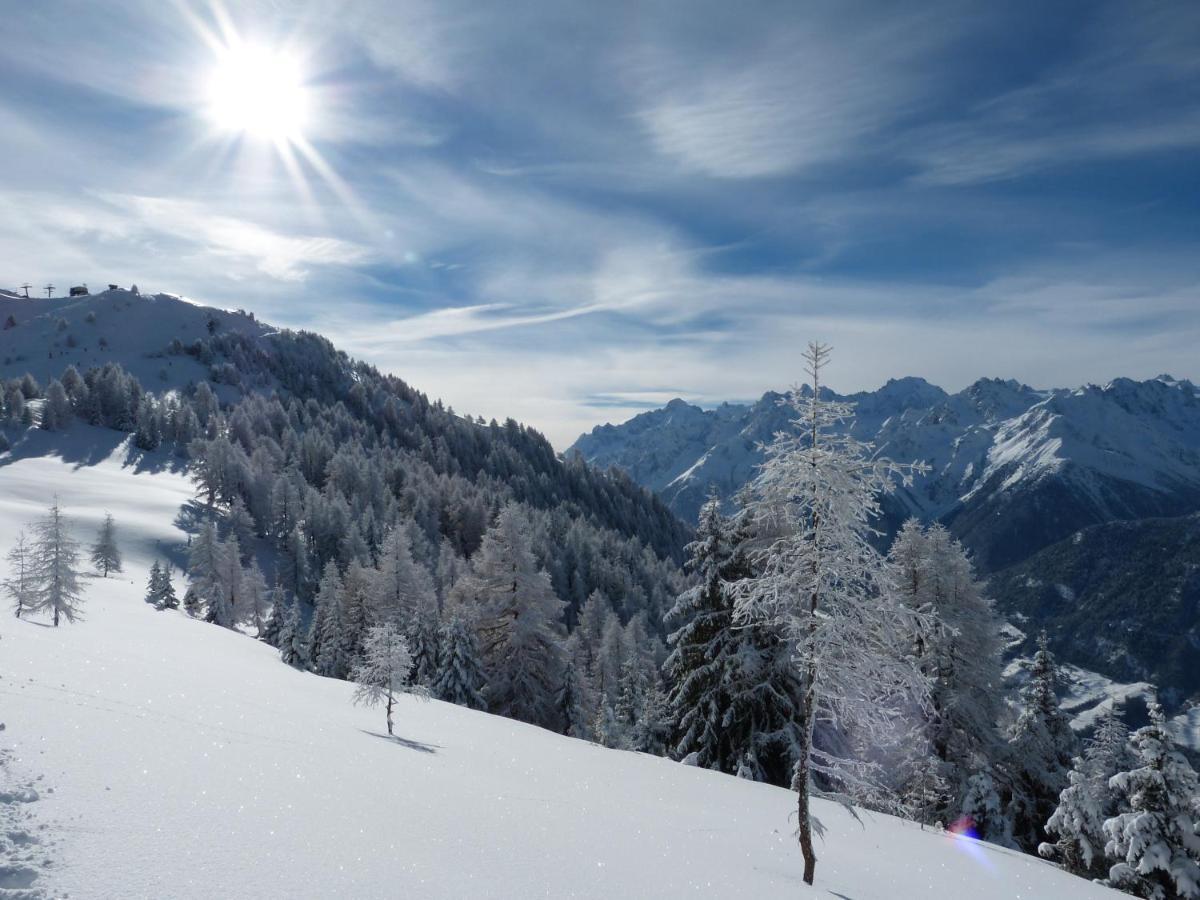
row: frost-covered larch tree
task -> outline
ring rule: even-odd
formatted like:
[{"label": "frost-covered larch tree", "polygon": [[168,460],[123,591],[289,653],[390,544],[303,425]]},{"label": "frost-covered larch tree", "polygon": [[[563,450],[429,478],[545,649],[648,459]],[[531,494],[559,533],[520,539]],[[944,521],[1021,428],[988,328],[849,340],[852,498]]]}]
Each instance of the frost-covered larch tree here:
[{"label": "frost-covered larch tree", "polygon": [[261,636],[265,628],[271,597],[266,581],[256,560],[252,559],[243,571],[241,578],[241,587],[246,615],[255,628],[255,634]]},{"label": "frost-covered larch tree", "polygon": [[1128,803],[1129,811],[1118,814],[1104,823],[1104,831],[1108,838],[1106,853],[1118,861],[1110,870],[1108,884],[1149,900],[1200,899],[1200,781],[1186,758],[1175,749],[1161,706],[1155,700],[1150,707],[1150,724],[1136,731],[1130,739],[1140,767],[1113,775],[1109,786]]},{"label": "frost-covered larch tree", "polygon": [[1044,632],[1038,637],[1038,649],[1034,656],[1028,681],[1021,691],[1020,713],[1010,733],[1008,766],[1013,782],[1009,810],[1015,841],[1028,852],[1034,852],[1046,838],[1045,827],[1056,807],[1060,793],[1068,784],[1068,775],[1078,742],[1058,701],[1058,670],[1053,656],[1048,649],[1048,639]]},{"label": "frost-covered larch tree", "polygon": [[35,526],[33,557],[33,580],[38,609],[49,613],[56,628],[64,618],[69,623],[76,621],[82,601],[82,591],[79,584],[79,547],[70,534],[69,522],[63,514],[56,497],[47,516]]},{"label": "frost-covered larch tree", "polygon": [[350,670],[350,680],[357,684],[354,696],[355,703],[371,706],[384,705],[388,735],[393,735],[393,712],[396,694],[405,692],[423,695],[423,688],[410,686],[409,675],[413,663],[405,637],[394,624],[386,623],[369,628],[364,638],[361,658]]},{"label": "frost-covered larch tree", "polygon": [[914,613],[898,601],[889,566],[872,544],[880,498],[915,468],[875,456],[872,446],[857,440],[850,433],[853,405],[823,397],[821,378],[831,350],[813,342],[804,354],[811,381],[809,392],[795,388],[784,401],[794,415],[792,430],[780,431],[765,448],[765,459],[745,498],[760,542],[753,556],[756,572],[734,584],[737,617],[743,622],[772,622],[785,630],[802,683],[801,728],[793,786],[797,793],[799,842],[804,859],[804,881],[812,885],[815,869],[810,800],[820,784],[831,786],[821,792],[845,802],[880,788],[879,771],[871,762],[816,745],[813,739],[817,722],[852,736],[852,746],[885,746],[895,743],[898,713],[926,706],[927,681],[912,660],[911,649]]},{"label": "frost-covered larch tree", "polygon": [[[963,547],[938,523],[924,528],[912,518],[900,530],[888,555],[902,603],[922,615],[914,621],[913,656],[931,684],[929,721],[915,740],[924,739],[928,748],[909,746],[913,753],[927,752],[940,762],[940,777],[944,782],[946,806],[933,817],[946,821],[955,816],[966,793],[966,783],[975,772],[990,770],[1004,755],[1004,739],[997,726],[1004,712],[1000,623]],[[915,756],[907,761],[914,788],[928,800],[932,770]]]},{"label": "frost-covered larch tree", "polygon": [[380,622],[392,621],[405,629],[419,615],[436,608],[435,588],[428,569],[413,560],[410,529],[402,524],[398,524],[388,531],[379,549],[373,606],[376,619]]},{"label": "frost-covered larch tree", "polygon": [[485,681],[479,658],[474,631],[462,616],[455,615],[443,625],[439,643],[439,659],[438,672],[431,691],[438,699],[473,709],[481,710],[487,708],[482,693]]},{"label": "frost-covered larch tree", "polygon": [[511,504],[503,508],[472,559],[471,572],[465,576],[467,593],[477,598],[480,610],[477,627],[487,683],[484,692],[491,712],[551,728],[555,725],[554,699],[562,675],[562,603],[555,594],[548,574],[538,566],[532,551],[528,522],[518,506]]},{"label": "frost-covered larch tree", "polygon": [[1,584],[12,602],[15,616],[19,618],[26,612],[32,611],[37,605],[36,583],[34,579],[34,550],[25,532],[20,531],[14,544],[7,554],[8,576]]},{"label": "frost-covered larch tree", "polygon": [[1040,856],[1058,861],[1069,871],[1080,876],[1099,878],[1107,874],[1109,868],[1105,855],[1104,822],[1119,812],[1118,796],[1109,786],[1110,778],[1132,765],[1132,758],[1128,745],[1128,730],[1115,711],[1110,708],[1100,721],[1092,739],[1088,741],[1082,756],[1076,757],[1068,778],[1069,785],[1060,793],[1058,805],[1046,826],[1047,833],[1057,838],[1054,843],[1043,843],[1037,848]]},{"label": "frost-covered larch tree", "polygon": [[189,587],[185,597],[185,608],[192,616],[199,615],[204,608],[213,608],[222,601],[221,575],[223,567],[223,548],[214,522],[208,519],[201,527],[190,548],[188,566]]},{"label": "frost-covered larch tree", "polygon": [[91,549],[91,559],[97,570],[105,577],[111,572],[122,572],[121,554],[117,545],[115,523],[112,515],[106,512],[95,542]]}]

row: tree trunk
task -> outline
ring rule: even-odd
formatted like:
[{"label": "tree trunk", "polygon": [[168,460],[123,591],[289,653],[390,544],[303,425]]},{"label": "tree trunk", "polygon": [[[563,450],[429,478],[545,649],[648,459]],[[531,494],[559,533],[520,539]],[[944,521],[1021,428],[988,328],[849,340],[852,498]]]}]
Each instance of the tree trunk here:
[{"label": "tree trunk", "polygon": [[816,859],[812,841],[812,831],[809,810],[809,789],[807,777],[798,785],[799,842],[804,862],[803,881],[810,886],[814,883]]},{"label": "tree trunk", "polygon": [[389,736],[393,736],[393,710],[394,698],[390,689],[387,696],[386,709],[387,728]]},{"label": "tree trunk", "polygon": [[812,740],[811,717],[805,724],[802,733],[803,744],[793,782],[793,789],[797,791],[798,829],[800,847],[804,862],[803,878],[805,883],[811,886],[814,882],[816,859],[812,839],[812,826],[810,814],[810,759]]}]

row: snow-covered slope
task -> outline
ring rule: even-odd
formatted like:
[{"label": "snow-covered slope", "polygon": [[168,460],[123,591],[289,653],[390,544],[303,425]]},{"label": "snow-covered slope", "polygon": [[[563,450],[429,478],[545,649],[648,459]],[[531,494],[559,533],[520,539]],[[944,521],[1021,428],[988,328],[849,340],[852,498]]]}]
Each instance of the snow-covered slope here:
[{"label": "snow-covered slope", "polygon": [[139,379],[148,390],[159,390],[208,377],[208,367],[190,356],[165,353],[174,339],[186,346],[217,331],[252,335],[268,333],[270,329],[244,314],[200,306],[169,294],[142,295],[119,289],[81,297],[30,299],[0,293],[0,378],[20,377],[28,371],[42,383],[61,374],[69,364],[81,371],[110,362],[118,362]]},{"label": "snow-covered slope", "polygon": [[131,454],[121,435],[80,426],[71,434],[72,453],[0,459],[0,548],[57,493],[81,538],[89,538],[107,509],[117,518],[126,571],[110,579],[88,579],[85,621],[56,629],[0,614],[0,888],[82,898],[461,897],[876,897],[1081,898],[1120,896],[1026,856],[872,814],[859,824],[837,807],[817,805],[829,833],[818,847],[817,889],[802,886],[788,792],[642,755],[607,750],[525,725],[444,704],[405,699],[397,714],[397,739],[385,737],[382,713],[350,705],[351,685],[290,670],[271,649],[239,634],[148,607],[141,601],[148,565],[156,555],[180,552],[186,536],[173,523],[192,493],[185,477]]},{"label": "snow-covered slope", "polygon": [[[952,396],[918,378],[895,379],[877,391],[845,397],[858,405],[857,436],[873,441],[882,453],[898,460],[924,460],[932,470],[899,496],[904,512],[948,522],[987,571],[1011,564],[1089,524],[1154,515],[1176,515],[1200,509],[1200,394],[1192,383],[1163,376],[1142,383],[1120,378],[1107,385],[1070,390],[1037,391],[1013,381],[983,379]],[[571,448],[593,463],[621,467],[642,484],[659,492],[679,515],[692,520],[711,487],[727,498],[751,478],[761,458],[757,444],[788,423],[777,394],[769,393],[753,406],[726,405],[707,411],[678,400],[619,425],[600,425]]]}]

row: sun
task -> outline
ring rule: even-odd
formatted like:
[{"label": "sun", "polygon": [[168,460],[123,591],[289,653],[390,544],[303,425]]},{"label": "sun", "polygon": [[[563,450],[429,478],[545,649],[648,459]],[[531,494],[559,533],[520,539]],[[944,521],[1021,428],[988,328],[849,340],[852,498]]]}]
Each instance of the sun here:
[{"label": "sun", "polygon": [[310,115],[310,94],[301,65],[295,57],[279,50],[240,42],[221,49],[209,78],[207,96],[207,115],[215,127],[221,131],[277,143],[301,140]]}]

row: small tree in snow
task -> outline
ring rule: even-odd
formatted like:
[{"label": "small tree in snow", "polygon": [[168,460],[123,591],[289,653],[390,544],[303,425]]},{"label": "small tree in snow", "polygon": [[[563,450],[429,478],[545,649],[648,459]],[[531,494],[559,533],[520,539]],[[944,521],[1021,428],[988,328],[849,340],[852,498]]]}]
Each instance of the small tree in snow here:
[{"label": "small tree in snow", "polygon": [[1104,830],[1109,839],[1105,849],[1109,856],[1121,860],[1110,869],[1109,884],[1149,900],[1193,899],[1200,897],[1200,781],[1186,758],[1174,748],[1161,706],[1155,700],[1150,707],[1151,723],[1135,732],[1131,741],[1141,767],[1114,775],[1109,785],[1118,795],[1127,799],[1130,811],[1115,816],[1104,823]]},{"label": "small tree in snow", "polygon": [[12,601],[15,615],[18,619],[24,613],[36,608],[37,602],[34,575],[34,561],[33,548],[23,530],[17,536],[16,542],[7,555],[9,566],[9,577],[3,581],[2,586]]},{"label": "small tree in snow", "polygon": [[147,604],[157,607],[160,599],[162,586],[162,569],[156,559],[152,564],[148,577],[147,588],[144,600]]},{"label": "small tree in snow", "polygon": [[79,553],[78,545],[71,537],[68,524],[56,497],[46,517],[36,525],[33,558],[33,578],[39,610],[48,611],[56,628],[62,619],[73,623],[79,616],[79,608],[82,601],[78,567]]},{"label": "small tree in snow", "polygon": [[91,549],[91,560],[103,577],[107,577],[110,572],[122,572],[122,560],[116,541],[115,523],[111,514],[106,513],[96,540]]},{"label": "small tree in snow", "polygon": [[410,686],[409,677],[413,664],[407,641],[401,632],[391,622],[369,628],[364,639],[362,658],[351,669],[349,678],[357,684],[354,696],[355,703],[371,706],[384,705],[388,734],[393,735],[393,712],[396,694],[404,692],[424,694],[424,688]]},{"label": "small tree in snow", "polygon": [[897,712],[924,707],[929,684],[908,655],[915,614],[898,602],[887,563],[871,543],[880,497],[914,469],[873,455],[873,448],[849,434],[854,406],[822,397],[821,374],[831,351],[814,342],[804,355],[811,380],[811,391],[793,390],[785,401],[794,413],[794,431],[779,432],[765,448],[766,459],[747,493],[747,507],[763,540],[754,556],[759,571],[733,585],[740,620],[773,622],[785,630],[802,682],[802,722],[793,787],[797,791],[799,839],[804,861],[804,882],[812,884],[815,871],[810,798],[821,782],[833,786],[832,796],[847,802],[850,796],[866,796],[879,787],[879,773],[872,763],[813,744],[817,720],[851,736],[857,746],[895,744]]}]

